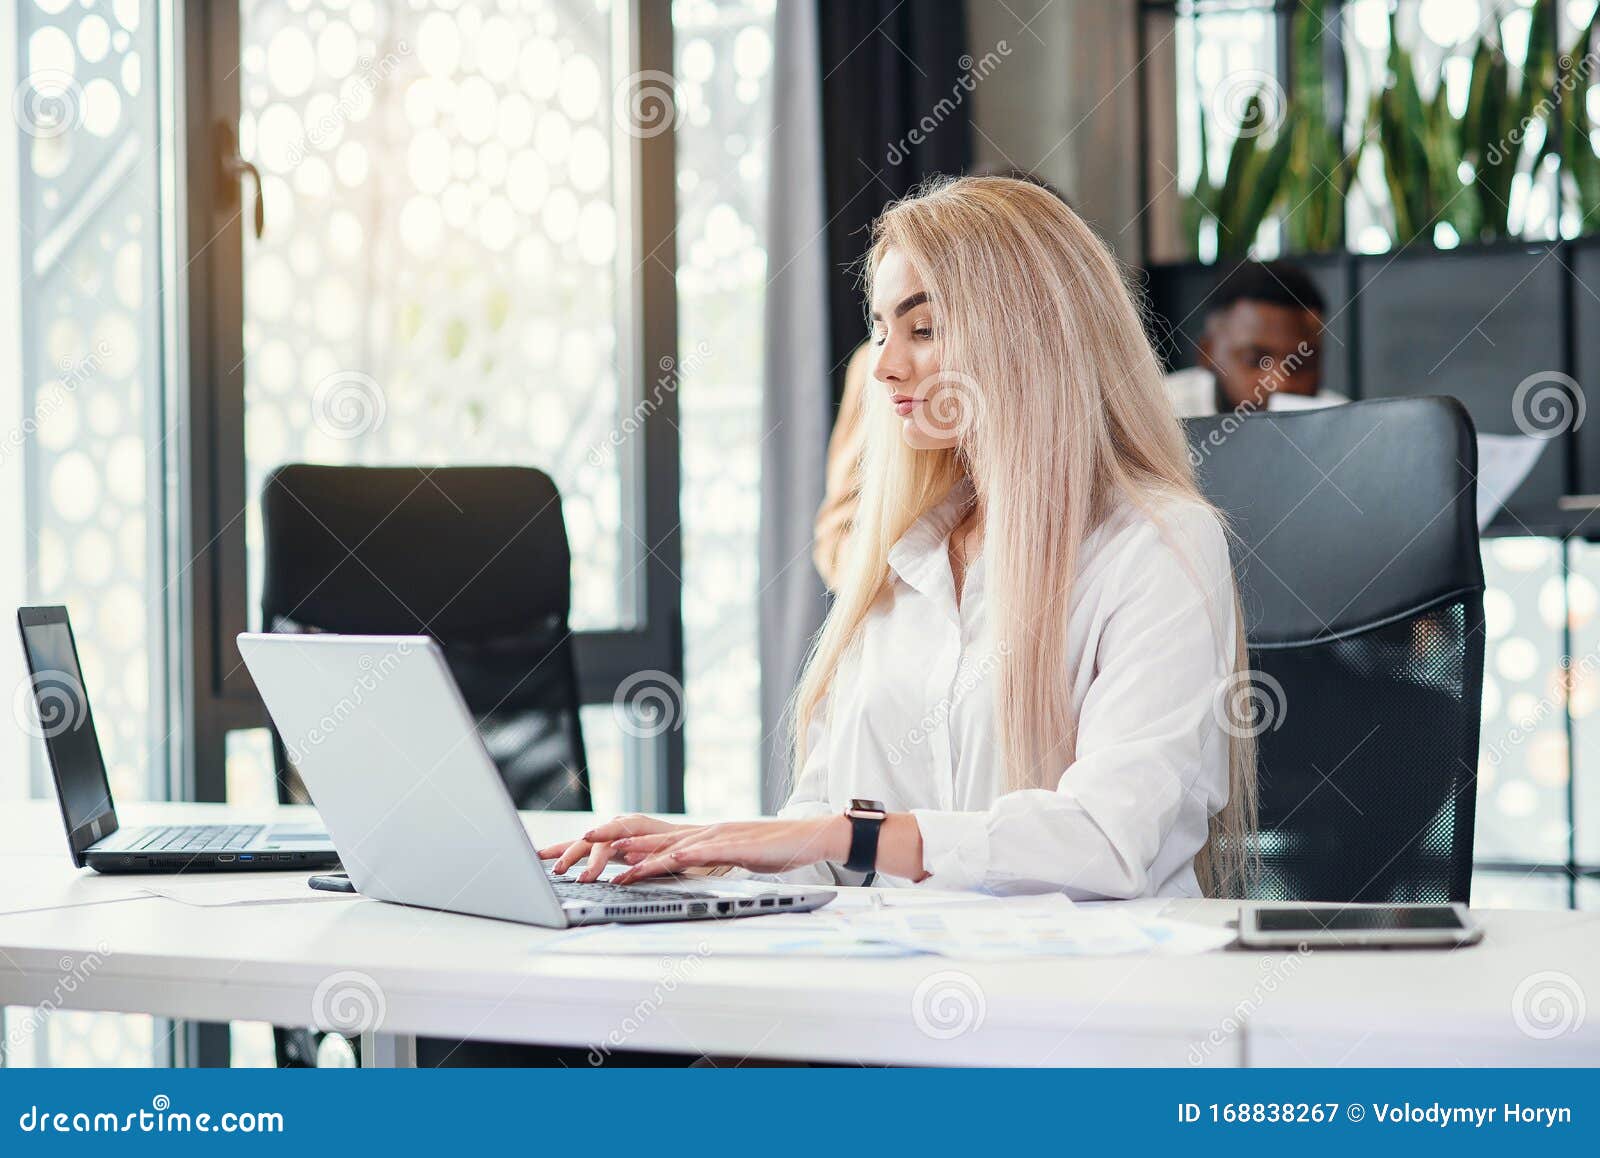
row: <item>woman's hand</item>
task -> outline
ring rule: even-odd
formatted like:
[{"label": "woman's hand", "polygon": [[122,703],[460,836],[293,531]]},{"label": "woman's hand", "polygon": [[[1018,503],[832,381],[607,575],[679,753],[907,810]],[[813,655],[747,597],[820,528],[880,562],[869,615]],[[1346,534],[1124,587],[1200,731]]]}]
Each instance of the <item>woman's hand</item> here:
[{"label": "woman's hand", "polygon": [[563,874],[586,855],[590,862],[578,876],[580,881],[595,881],[613,856],[615,837],[635,835],[663,835],[699,831],[703,826],[675,824],[644,815],[631,814],[614,818],[587,831],[581,838],[544,847],[537,851],[541,859],[557,858],[552,872]]},{"label": "woman's hand", "polygon": [[611,823],[586,834],[588,838],[606,842],[617,857],[632,867],[615,877],[616,883],[629,883],[651,876],[711,865],[733,865],[757,872],[778,872],[822,861],[842,862],[848,858],[851,834],[849,821],[841,814],[793,820],[762,820],[671,828],[667,831],[633,833]]}]

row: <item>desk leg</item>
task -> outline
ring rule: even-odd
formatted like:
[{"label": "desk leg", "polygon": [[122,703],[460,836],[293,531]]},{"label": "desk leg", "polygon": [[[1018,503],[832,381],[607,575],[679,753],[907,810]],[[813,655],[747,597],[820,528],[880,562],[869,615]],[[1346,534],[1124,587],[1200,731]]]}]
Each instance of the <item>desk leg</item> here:
[{"label": "desk leg", "polygon": [[406,1034],[363,1032],[360,1039],[362,1068],[416,1068],[416,1040],[414,1035]]}]

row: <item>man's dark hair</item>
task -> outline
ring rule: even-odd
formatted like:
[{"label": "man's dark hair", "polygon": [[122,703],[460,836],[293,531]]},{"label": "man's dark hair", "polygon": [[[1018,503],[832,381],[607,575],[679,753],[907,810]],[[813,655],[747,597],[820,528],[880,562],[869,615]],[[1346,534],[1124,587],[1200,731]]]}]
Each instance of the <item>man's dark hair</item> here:
[{"label": "man's dark hair", "polygon": [[1306,310],[1320,315],[1326,312],[1325,299],[1305,270],[1291,263],[1278,261],[1266,263],[1247,261],[1236,265],[1226,273],[1209,299],[1210,313],[1222,312],[1241,302],[1247,301]]}]

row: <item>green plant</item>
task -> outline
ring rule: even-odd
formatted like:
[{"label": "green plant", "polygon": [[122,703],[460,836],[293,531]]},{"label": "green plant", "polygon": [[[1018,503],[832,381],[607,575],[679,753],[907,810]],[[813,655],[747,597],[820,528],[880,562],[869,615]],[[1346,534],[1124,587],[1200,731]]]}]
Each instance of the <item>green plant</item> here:
[{"label": "green plant", "polygon": [[1330,109],[1324,62],[1327,0],[1302,0],[1291,17],[1294,93],[1290,107],[1289,131],[1292,141],[1283,187],[1287,244],[1291,251],[1316,252],[1341,249],[1344,242],[1345,205],[1366,141],[1365,128],[1353,148],[1346,150],[1343,108]]},{"label": "green plant", "polygon": [[1203,106],[1200,113],[1200,174],[1184,205],[1186,232],[1198,251],[1205,220],[1215,222],[1218,258],[1245,257],[1278,194],[1293,143],[1287,124],[1279,124],[1274,133],[1267,133],[1273,107],[1281,107],[1281,93],[1274,93],[1269,82],[1249,95],[1220,184],[1213,181],[1210,173],[1207,116]]},{"label": "green plant", "polygon": [[1600,6],[1594,16],[1569,51],[1560,56],[1550,126],[1538,161],[1552,155],[1559,157],[1563,174],[1571,179],[1570,187],[1580,216],[1579,232],[1587,232],[1600,215],[1600,157],[1593,144],[1594,126],[1587,107],[1588,88],[1594,64],[1590,53],[1600,29]]},{"label": "green plant", "polygon": [[1375,97],[1371,116],[1381,148],[1397,244],[1406,245],[1430,235],[1435,223],[1444,219],[1461,228],[1471,211],[1471,204],[1464,202],[1458,169],[1460,125],[1450,114],[1443,74],[1431,101],[1423,102],[1411,56],[1398,35],[1395,13],[1391,13],[1387,86]]}]

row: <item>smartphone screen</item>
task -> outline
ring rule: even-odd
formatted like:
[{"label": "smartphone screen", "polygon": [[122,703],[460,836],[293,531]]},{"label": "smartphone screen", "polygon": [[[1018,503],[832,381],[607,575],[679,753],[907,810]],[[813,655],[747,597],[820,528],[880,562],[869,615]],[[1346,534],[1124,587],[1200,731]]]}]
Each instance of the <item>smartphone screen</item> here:
[{"label": "smartphone screen", "polygon": [[1360,932],[1394,930],[1459,930],[1464,927],[1454,909],[1445,905],[1399,905],[1401,906],[1304,908],[1279,907],[1263,908],[1256,912],[1257,927],[1264,933]]}]

